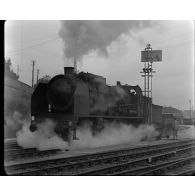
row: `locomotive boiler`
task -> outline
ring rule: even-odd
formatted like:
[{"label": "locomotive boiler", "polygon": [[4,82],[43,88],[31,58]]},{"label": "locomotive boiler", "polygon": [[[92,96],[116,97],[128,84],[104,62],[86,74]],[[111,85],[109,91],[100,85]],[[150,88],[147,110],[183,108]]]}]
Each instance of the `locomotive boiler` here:
[{"label": "locomotive boiler", "polygon": [[91,124],[92,133],[95,134],[102,130],[106,121],[114,121],[133,124],[134,125],[138,125],[144,122],[144,102],[146,97],[142,96],[142,91],[139,86],[123,85],[118,81],[116,85],[112,86],[106,84],[106,78],[86,72],[74,73],[74,67],[64,67],[64,75],[59,75],[55,76],[47,83],[39,83],[32,94],[31,101],[31,120],[30,131],[37,131],[37,125],[47,119],[52,119],[56,124],[55,131],[65,140],[76,139],[76,132],[77,126],[87,121]]}]

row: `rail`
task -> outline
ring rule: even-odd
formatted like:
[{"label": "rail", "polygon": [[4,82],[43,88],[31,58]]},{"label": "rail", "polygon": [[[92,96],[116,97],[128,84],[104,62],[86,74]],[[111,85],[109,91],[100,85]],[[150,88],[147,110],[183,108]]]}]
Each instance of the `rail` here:
[{"label": "rail", "polygon": [[[153,163],[155,158],[156,160],[159,154],[159,159],[166,157],[167,158],[186,151],[191,152],[194,148],[194,140],[186,140],[184,141],[180,141],[172,143],[157,145],[148,146],[144,146],[137,148],[129,148],[112,151],[102,152],[97,153],[93,154],[87,154],[79,156],[67,158],[48,159],[30,163],[14,164],[5,166],[7,173],[11,175],[49,175],[53,174],[72,175],[86,175],[90,174],[100,173],[100,169],[104,169],[119,166],[123,166],[121,167],[124,171],[124,166],[128,165],[128,163],[132,164],[134,160],[134,166],[137,162],[139,164],[140,160],[148,165],[148,162],[152,159]],[[103,174],[107,174],[105,171]],[[156,157],[153,155],[157,155]]]}]

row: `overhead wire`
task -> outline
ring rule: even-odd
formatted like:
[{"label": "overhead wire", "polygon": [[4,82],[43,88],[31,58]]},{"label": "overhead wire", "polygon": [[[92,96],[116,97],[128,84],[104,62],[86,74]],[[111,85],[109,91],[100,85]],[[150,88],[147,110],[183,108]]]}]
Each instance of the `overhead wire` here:
[{"label": "overhead wire", "polygon": [[50,42],[61,39],[61,38],[57,36],[54,38],[45,40],[39,43],[26,47],[19,49],[6,52],[6,54],[18,53],[22,53],[23,51],[27,49],[31,49],[41,45],[48,44],[46,43]]},{"label": "overhead wire", "polygon": [[[20,40],[21,40],[23,44],[28,44],[34,42],[36,43],[37,41],[38,43],[42,42],[43,38],[44,37],[35,38],[37,39],[32,39],[24,41],[22,38],[22,34],[23,34],[21,29],[20,37],[21,35]],[[9,39],[9,45],[12,45],[12,48],[15,47],[13,50],[7,52],[11,52],[19,49],[16,49],[20,47],[21,47],[21,43],[19,42],[18,41],[16,45],[16,40],[12,40],[11,42]],[[50,36],[48,36],[48,38],[51,37],[52,38],[56,38],[56,34],[57,33],[53,34]],[[5,39],[5,44],[6,42],[6,38]],[[6,37],[6,35],[4,36]]]}]

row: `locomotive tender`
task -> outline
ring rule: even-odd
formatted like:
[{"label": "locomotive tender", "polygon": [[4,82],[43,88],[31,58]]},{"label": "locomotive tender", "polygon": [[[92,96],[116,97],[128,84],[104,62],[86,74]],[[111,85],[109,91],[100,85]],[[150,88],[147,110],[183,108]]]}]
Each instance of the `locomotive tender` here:
[{"label": "locomotive tender", "polygon": [[[31,120],[30,131],[37,131],[37,124],[42,122],[46,119],[51,119],[56,123],[55,132],[61,136],[64,140],[69,141],[72,139],[76,139],[76,130],[77,126],[87,121],[90,122],[93,135],[97,133],[103,128],[106,121],[112,122],[114,121],[137,125],[144,123],[144,118],[147,113],[145,108],[144,103],[150,101],[149,99],[142,95],[142,89],[138,86],[122,85],[118,80],[116,86],[110,86],[106,84],[106,79],[101,76],[96,75],[86,72],[74,73],[74,67],[64,67],[64,75],[58,75],[54,77],[47,83],[39,83],[32,94],[31,101]],[[154,106],[154,119],[158,125],[161,123],[162,117],[162,107]]]}]

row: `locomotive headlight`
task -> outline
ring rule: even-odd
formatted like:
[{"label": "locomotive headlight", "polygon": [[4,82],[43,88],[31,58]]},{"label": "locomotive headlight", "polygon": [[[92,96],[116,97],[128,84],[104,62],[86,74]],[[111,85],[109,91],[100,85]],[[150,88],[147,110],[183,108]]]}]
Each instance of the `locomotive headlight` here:
[{"label": "locomotive headlight", "polygon": [[72,126],[72,121],[69,121],[68,124],[70,126]]},{"label": "locomotive headlight", "polygon": [[35,117],[33,116],[31,116],[31,120],[34,121],[35,119]]},{"label": "locomotive headlight", "polygon": [[49,103],[48,107],[48,111],[51,112],[51,105]]}]

